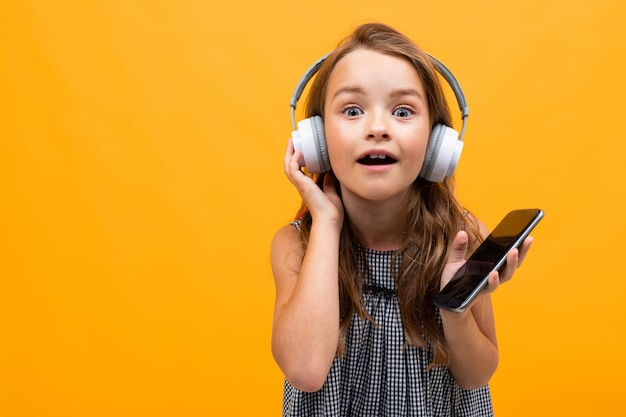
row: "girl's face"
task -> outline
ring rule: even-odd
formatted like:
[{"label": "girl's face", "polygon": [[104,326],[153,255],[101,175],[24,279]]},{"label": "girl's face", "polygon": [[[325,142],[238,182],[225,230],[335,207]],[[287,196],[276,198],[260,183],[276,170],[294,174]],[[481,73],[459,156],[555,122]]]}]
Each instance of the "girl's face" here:
[{"label": "girl's face", "polygon": [[324,121],[329,157],[334,174],[340,181],[344,200],[350,196],[373,201],[379,201],[395,198],[402,198],[421,170],[431,129],[427,101],[423,85],[415,68],[408,60],[366,49],[358,49],[346,55],[337,63],[328,80],[325,101]]}]

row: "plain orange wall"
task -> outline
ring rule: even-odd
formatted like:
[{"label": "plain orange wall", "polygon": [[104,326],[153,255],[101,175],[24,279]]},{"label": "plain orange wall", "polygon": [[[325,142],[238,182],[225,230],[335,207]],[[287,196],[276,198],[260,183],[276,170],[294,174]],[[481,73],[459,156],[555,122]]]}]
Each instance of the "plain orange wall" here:
[{"label": "plain orange wall", "polygon": [[274,290],[269,265],[269,242],[274,231],[290,219],[299,204],[298,196],[282,174],[282,156],[290,130],[287,100],[304,69],[362,21],[379,20],[399,28],[448,65],[460,80],[471,109],[463,157],[457,173],[460,199],[492,228],[508,209],[539,205],[546,212],[529,259],[513,280],[494,295],[502,362],[491,384],[497,416],[607,415],[622,409],[622,377],[626,373],[624,244],[626,235],[623,160],[626,148],[623,128],[625,85],[626,13],[620,1],[538,1],[338,2],[314,1],[235,2],[120,0],[63,1],[3,0],[0,11],[0,416],[217,416],[280,415],[282,377],[268,350]]}]

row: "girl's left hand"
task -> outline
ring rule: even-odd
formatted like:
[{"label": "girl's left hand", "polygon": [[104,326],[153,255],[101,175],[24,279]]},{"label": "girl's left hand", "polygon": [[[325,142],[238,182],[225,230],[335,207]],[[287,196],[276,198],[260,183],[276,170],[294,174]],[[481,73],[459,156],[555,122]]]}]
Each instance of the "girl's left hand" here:
[{"label": "girl's left hand", "polygon": [[[491,293],[497,289],[499,285],[510,280],[525,258],[534,239],[529,236],[524,241],[520,247],[516,249],[512,249],[507,255],[507,259],[505,267],[499,272],[495,271],[489,275],[488,284],[482,293],[487,294]],[[448,283],[459,268],[466,262],[465,258],[468,245],[468,234],[464,231],[460,231],[455,238],[449,258],[442,275],[441,284],[441,289]]]}]

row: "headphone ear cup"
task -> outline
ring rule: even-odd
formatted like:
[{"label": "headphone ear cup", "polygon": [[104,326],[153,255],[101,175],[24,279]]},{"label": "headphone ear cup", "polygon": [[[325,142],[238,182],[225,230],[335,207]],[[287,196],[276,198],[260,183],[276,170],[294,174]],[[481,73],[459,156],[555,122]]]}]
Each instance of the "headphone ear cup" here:
[{"label": "headphone ear cup", "polygon": [[331,169],[324,132],[324,128],[323,119],[319,116],[315,116],[303,120],[298,123],[298,129],[292,132],[292,139],[295,150],[299,150],[302,154],[302,158],[299,165],[306,167],[307,171],[314,173],[324,173]]},{"label": "headphone ear cup", "polygon": [[323,120],[321,116],[315,116],[311,118],[314,127],[313,131],[314,131],[315,148],[318,152],[318,158],[320,162],[320,173],[329,172],[331,169],[330,161],[327,148],[327,144],[325,136],[324,125]]},{"label": "headphone ear cup", "polygon": [[457,131],[449,127],[442,124],[438,124],[433,127],[430,135],[423,164],[419,176],[424,179],[431,182],[441,182],[447,176],[452,176],[459,161],[463,146],[463,142],[457,139],[460,137]]}]

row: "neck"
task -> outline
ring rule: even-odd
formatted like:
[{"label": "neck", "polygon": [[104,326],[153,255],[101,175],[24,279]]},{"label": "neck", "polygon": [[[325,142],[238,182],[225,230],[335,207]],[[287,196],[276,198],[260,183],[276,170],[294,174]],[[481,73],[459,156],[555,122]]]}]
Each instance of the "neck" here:
[{"label": "neck", "polygon": [[400,230],[404,214],[403,208],[405,203],[404,198],[396,198],[396,199],[381,201],[367,201],[355,199],[344,199],[344,207],[351,222],[362,239],[365,246],[371,249],[383,251],[398,249],[402,242]]}]

